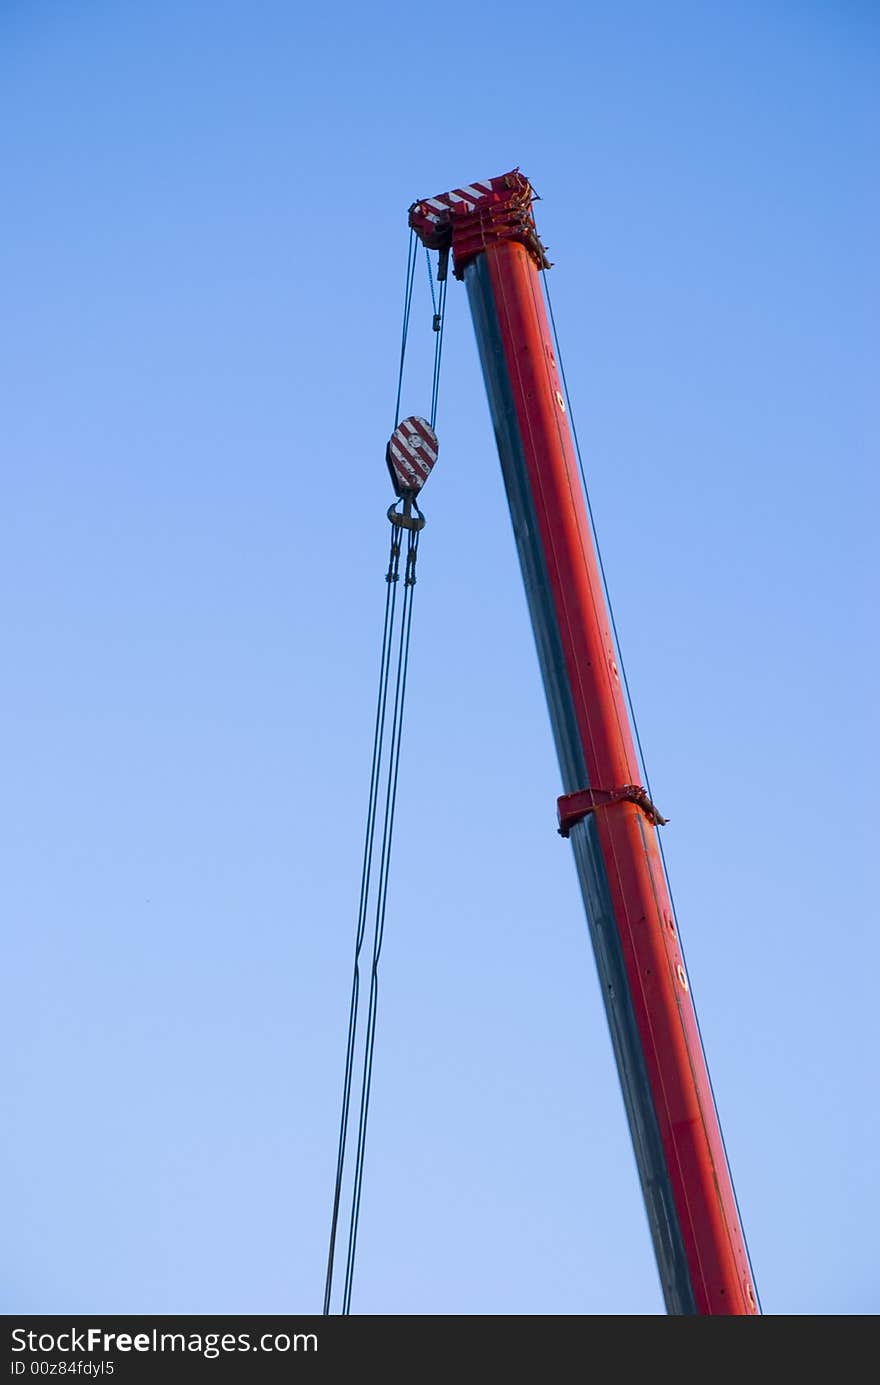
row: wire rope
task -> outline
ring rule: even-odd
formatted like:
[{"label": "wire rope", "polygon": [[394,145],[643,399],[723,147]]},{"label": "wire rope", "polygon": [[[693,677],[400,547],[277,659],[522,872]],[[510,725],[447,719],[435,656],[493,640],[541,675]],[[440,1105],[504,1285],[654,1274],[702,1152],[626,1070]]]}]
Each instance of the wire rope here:
[{"label": "wire rope", "polygon": [[391,723],[390,747],[384,810],[384,823],[377,892],[365,1050],[358,1129],[358,1137],[342,1313],[348,1316],[350,1309],[363,1179],[366,1136],[370,1101],[378,1003],[378,969],[384,935],[396,804],[412,618],[412,598],[415,582],[415,566],[418,544],[418,531],[410,531],[409,536],[394,700]]},{"label": "wire rope", "polygon": [[[379,845],[369,989],[357,1125],[357,1142],[352,1182],[341,1313],[348,1316],[350,1310],[363,1184],[366,1138],[371,1093],[378,1005],[378,969],[385,929],[411,634],[413,597],[420,530],[424,523],[413,492],[404,492],[402,515],[393,505],[389,513],[392,528],[379,677],[353,966],[340,1123],[323,1308],[324,1315],[330,1315],[345,1176],[345,1166],[358,1042],[358,1015],[361,997],[361,963],[369,915],[377,841]],[[411,231],[408,249],[394,427],[398,425],[419,241]],[[428,262],[435,335],[431,396],[431,428],[436,424],[446,287],[445,279],[435,296],[429,257]],[[407,538],[402,600],[397,603],[403,531]],[[393,697],[390,693],[394,646],[397,650]],[[384,776],[382,823],[379,829],[380,789]]]},{"label": "wire rope", "polygon": [[391,549],[389,558],[378,696],[374,732],[369,795],[361,878],[347,1044],[338,1150],[323,1310],[326,1316],[330,1311],[336,1240],[343,1181],[345,1153],[353,1072],[360,984],[360,957],[366,925],[382,752],[400,556],[399,530],[392,526]]}]

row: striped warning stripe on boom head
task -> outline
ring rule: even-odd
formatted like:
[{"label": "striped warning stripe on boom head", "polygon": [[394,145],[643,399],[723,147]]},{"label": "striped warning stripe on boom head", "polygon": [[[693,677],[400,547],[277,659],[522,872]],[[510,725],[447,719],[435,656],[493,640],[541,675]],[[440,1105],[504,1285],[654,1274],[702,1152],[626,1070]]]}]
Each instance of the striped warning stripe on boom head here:
[{"label": "striped warning stripe on boom head", "polygon": [[[535,194],[528,180],[517,168],[508,173],[492,179],[478,181],[413,203],[409,210],[409,225],[427,249],[435,249],[445,253],[452,248],[455,277],[462,278],[466,264],[489,246],[507,240],[518,241],[526,246],[539,268],[548,268],[550,263],[538,238],[531,209]],[[442,271],[438,277],[445,278],[445,260],[441,260]]]},{"label": "striped warning stripe on boom head", "polygon": [[426,219],[436,224],[449,211],[453,209],[472,212],[479,200],[489,195],[494,191],[493,180],[487,180],[456,189],[435,197],[425,199],[418,204]]}]

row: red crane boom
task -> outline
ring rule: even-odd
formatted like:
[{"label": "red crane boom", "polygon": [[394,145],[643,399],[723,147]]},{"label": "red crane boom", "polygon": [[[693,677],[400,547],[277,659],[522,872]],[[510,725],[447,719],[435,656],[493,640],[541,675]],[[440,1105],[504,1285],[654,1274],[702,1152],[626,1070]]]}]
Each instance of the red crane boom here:
[{"label": "red crane boom", "polygon": [[584,901],[667,1311],[676,1314],[755,1314],[760,1312],[657,838],[658,815],[643,787],[579,470],[539,274],[549,266],[532,217],[533,190],[519,170],[413,204],[409,222],[425,245],[440,251],[442,275],[451,249],[455,276],[466,283],[562,776],[558,827],[570,838]]}]

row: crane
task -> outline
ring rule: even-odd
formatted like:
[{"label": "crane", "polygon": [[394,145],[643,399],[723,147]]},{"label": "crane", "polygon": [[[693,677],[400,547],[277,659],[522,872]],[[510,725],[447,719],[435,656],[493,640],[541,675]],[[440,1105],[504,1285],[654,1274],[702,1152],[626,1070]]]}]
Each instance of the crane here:
[{"label": "crane", "polygon": [[527,178],[517,170],[413,203],[408,224],[426,248],[438,251],[438,279],[445,283],[451,255],[453,273],[467,291],[564,789],[557,803],[558,831],[570,841],[583,899],[667,1313],[682,1315],[757,1315],[760,1310],[656,830],[664,821],[643,785],[581,474],[540,276],[550,267],[533,215],[534,192]]}]

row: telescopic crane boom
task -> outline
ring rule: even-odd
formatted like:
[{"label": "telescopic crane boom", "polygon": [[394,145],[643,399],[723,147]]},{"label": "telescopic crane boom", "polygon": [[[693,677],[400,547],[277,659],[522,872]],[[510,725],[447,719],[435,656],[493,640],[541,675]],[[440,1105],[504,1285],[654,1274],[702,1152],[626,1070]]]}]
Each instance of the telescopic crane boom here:
[{"label": "telescopic crane boom", "polygon": [[455,276],[466,284],[565,792],[558,802],[559,829],[572,843],[667,1311],[672,1314],[753,1315],[760,1312],[659,847],[656,827],[662,821],[643,788],[582,485],[539,274],[549,266],[532,214],[533,189],[519,170],[414,203],[409,223],[426,247],[440,251],[441,277],[452,253]]}]

